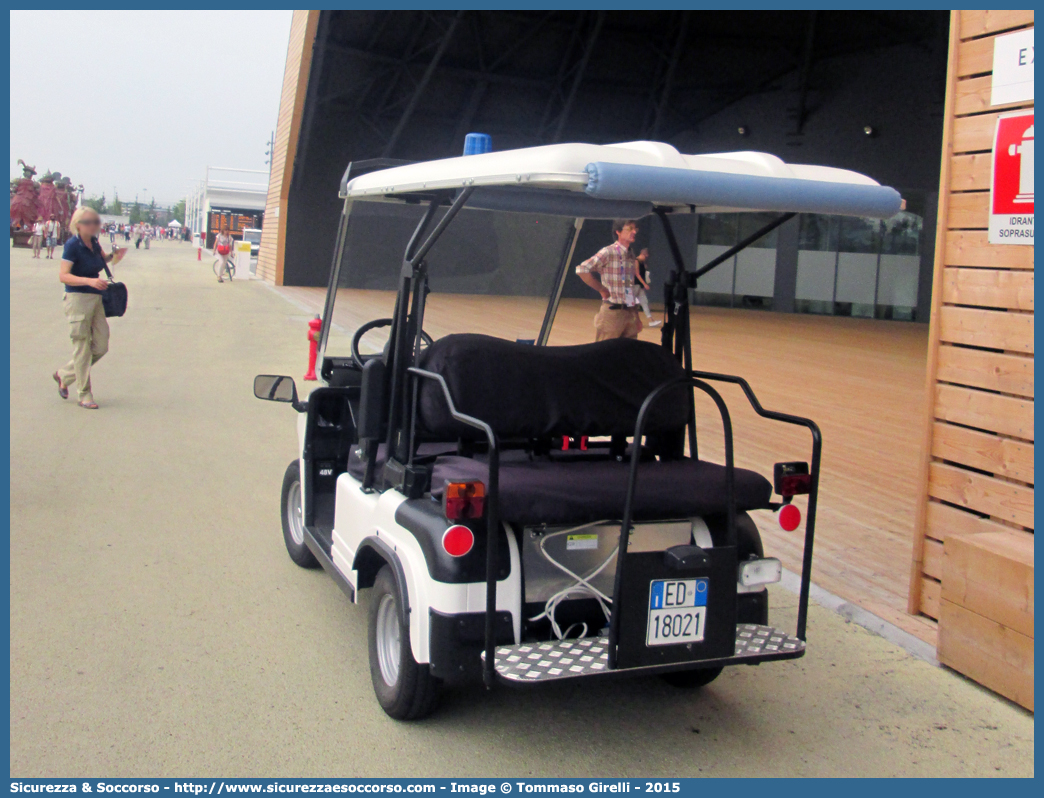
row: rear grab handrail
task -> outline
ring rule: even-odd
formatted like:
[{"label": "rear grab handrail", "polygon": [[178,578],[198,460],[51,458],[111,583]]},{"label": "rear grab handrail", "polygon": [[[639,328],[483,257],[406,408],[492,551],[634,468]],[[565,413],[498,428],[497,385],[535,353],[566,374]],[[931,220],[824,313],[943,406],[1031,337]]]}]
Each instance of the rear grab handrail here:
[{"label": "rear grab handrail", "polygon": [[722,419],[725,445],[725,470],[727,521],[727,541],[729,545],[736,546],[733,441],[731,418],[724,400],[715,389],[698,379],[685,375],[666,382],[654,389],[643,401],[636,420],[627,490],[625,500],[614,582],[612,614],[610,618],[608,645],[608,669],[615,669],[620,618],[619,606],[622,588],[623,564],[628,547],[641,451],[641,442],[648,414],[653,404],[670,389],[676,387],[691,387],[698,388],[708,394],[716,404]]},{"label": "rear grab handrail", "polygon": [[813,550],[821,458],[822,436],[818,425],[810,419],[790,414],[767,410],[763,407],[747,381],[741,377],[711,372],[693,371],[693,377],[711,381],[724,382],[739,385],[752,407],[759,416],[772,420],[808,428],[812,437],[812,456],[810,468],[810,484],[804,542],[797,625],[797,637],[803,641],[806,639],[807,611],[810,591],[812,556]]},{"label": "rear grab handrail", "polygon": [[[487,688],[492,688],[495,680],[495,648],[496,582],[499,540],[498,494],[499,488],[499,445],[497,437],[491,426],[482,420],[458,411],[454,403],[445,379],[440,374],[415,367],[409,367],[408,373],[418,378],[433,380],[439,384],[451,415],[455,421],[484,432],[489,445],[489,487],[486,504],[487,522],[486,607],[484,633],[485,660],[483,670],[483,681]],[[416,399],[411,413],[416,416]]]}]

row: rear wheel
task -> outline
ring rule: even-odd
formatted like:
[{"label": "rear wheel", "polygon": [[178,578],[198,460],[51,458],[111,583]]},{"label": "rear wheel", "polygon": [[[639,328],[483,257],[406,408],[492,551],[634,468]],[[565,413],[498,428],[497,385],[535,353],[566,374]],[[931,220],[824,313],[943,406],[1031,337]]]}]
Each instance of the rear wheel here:
[{"label": "rear wheel", "polygon": [[711,683],[722,673],[723,667],[707,668],[670,672],[661,675],[662,679],[674,687],[688,689],[699,688]]},{"label": "rear wheel", "polygon": [[289,464],[284,475],[281,496],[281,505],[282,525],[285,544],[289,555],[293,562],[303,568],[318,568],[319,563],[305,542],[304,536],[303,507],[303,496],[299,460],[294,460]]},{"label": "rear wheel", "polygon": [[398,720],[420,719],[429,715],[435,706],[438,693],[438,680],[431,676],[429,666],[416,663],[412,655],[408,622],[403,622],[398,588],[391,568],[387,564],[378,571],[370,598],[368,632],[370,670],[375,693],[379,703],[388,715]]}]

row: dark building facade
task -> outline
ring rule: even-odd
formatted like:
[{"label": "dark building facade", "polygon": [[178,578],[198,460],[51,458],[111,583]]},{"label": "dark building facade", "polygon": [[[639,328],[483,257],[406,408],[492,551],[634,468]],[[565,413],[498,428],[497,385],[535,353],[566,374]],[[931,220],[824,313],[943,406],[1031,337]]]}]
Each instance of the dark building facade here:
[{"label": "dark building facade", "polygon": [[[459,155],[467,131],[490,133],[495,150],[567,141],[602,143],[643,139],[662,140],[689,154],[757,149],[791,162],[821,164],[855,170],[902,191],[908,212],[886,222],[807,216],[797,218],[705,277],[694,297],[696,303],[926,321],[931,282],[949,17],[946,11],[539,12],[313,11],[308,67],[294,87],[298,130],[287,158],[280,281],[288,285],[326,285],[339,213],[338,183],[349,161],[380,157],[419,160]],[[688,257],[706,264],[760,222],[736,214],[680,219],[679,234]],[[663,236],[649,220],[643,226],[655,273],[662,275],[669,265]],[[609,223],[587,223],[580,237],[577,259],[609,241]],[[524,294],[533,290],[529,278],[503,275],[472,290]],[[398,264],[370,264],[358,284],[392,288]],[[566,295],[582,296],[587,289],[577,279],[566,286]]]}]

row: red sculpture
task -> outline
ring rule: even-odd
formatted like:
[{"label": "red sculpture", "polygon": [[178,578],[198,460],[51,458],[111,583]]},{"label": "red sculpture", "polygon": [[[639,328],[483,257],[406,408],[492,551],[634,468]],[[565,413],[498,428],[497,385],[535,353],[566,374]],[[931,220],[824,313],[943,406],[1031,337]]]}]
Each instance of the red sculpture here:
[{"label": "red sculpture", "polygon": [[[78,193],[82,191],[82,186],[74,187],[68,177],[62,176],[60,172],[48,172],[37,182],[33,179],[36,174],[35,168],[18,159],[23,168],[23,177],[11,180],[11,230],[16,246],[25,246],[34,223],[39,217],[47,221],[53,214],[64,232],[67,228],[78,201]],[[64,234],[58,237],[64,240]]]},{"label": "red sculpture", "polygon": [[50,218],[52,214],[57,218],[60,218],[61,212],[55,186],[55,177],[51,172],[47,172],[40,180],[40,188],[38,198],[38,212],[45,220]]},{"label": "red sculpture", "polygon": [[76,199],[71,187],[71,182],[69,178],[61,176],[61,173],[54,172],[57,203],[59,209],[57,215],[63,229],[67,228],[72,215],[76,207]]},{"label": "red sculpture", "polygon": [[36,173],[35,167],[27,165],[22,159],[17,162],[23,166],[23,177],[17,180],[14,193],[11,199],[10,214],[12,228],[25,229],[30,229],[39,215],[38,197],[39,186],[33,179]]}]

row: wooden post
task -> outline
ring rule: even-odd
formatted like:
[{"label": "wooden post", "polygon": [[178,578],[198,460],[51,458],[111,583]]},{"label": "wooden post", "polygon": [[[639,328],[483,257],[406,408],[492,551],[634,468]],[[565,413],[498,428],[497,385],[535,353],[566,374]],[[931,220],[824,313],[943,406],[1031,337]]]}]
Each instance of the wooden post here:
[{"label": "wooden post", "polygon": [[[952,140],[959,34],[959,11],[951,11],[941,162],[939,200],[937,215],[936,235],[926,375],[925,403],[922,412],[925,424],[921,455],[920,483],[916,496],[927,497],[932,442],[939,333],[938,328],[943,293],[941,287],[945,262],[945,241],[949,214],[951,161],[953,153]],[[908,608],[910,614],[920,614],[922,578],[922,568],[927,502],[919,499],[914,529]]]}]

